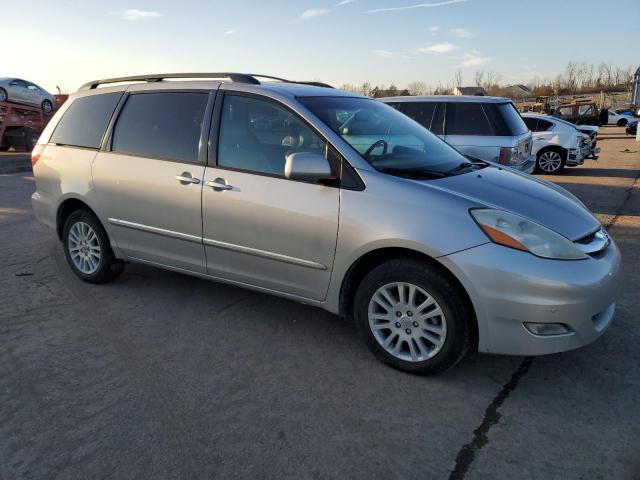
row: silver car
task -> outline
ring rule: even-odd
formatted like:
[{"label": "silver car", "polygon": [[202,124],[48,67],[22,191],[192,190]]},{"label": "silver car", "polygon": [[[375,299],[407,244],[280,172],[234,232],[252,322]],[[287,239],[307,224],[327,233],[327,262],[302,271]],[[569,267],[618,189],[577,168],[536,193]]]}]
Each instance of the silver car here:
[{"label": "silver car", "polygon": [[[116,279],[127,262],[138,262],[277,295],[353,318],[363,338],[376,356],[398,368],[413,372],[439,372],[455,364],[469,351],[536,356],[580,347],[597,339],[612,322],[620,279],[620,252],[596,218],[572,195],[561,188],[519,172],[477,160],[472,161],[397,110],[372,99],[337,90],[295,82],[262,82],[254,75],[226,74],[156,75],[90,82],[67,101],[45,129],[32,157],[36,188],[31,200],[36,217],[56,232],[71,270],[85,282],[100,283]],[[204,77],[193,81],[163,81],[183,77]]]},{"label": "silver car", "polygon": [[424,126],[464,154],[476,158],[511,167],[527,173],[532,173],[536,165],[536,157],[531,155],[532,135],[509,98],[481,96],[439,96],[419,96],[383,98],[379,100],[392,106]]},{"label": "silver car", "polygon": [[33,83],[23,80],[15,78],[0,78],[0,102],[9,102],[35,106],[41,108],[44,113],[48,114],[52,112],[56,105],[55,97],[39,86]]}]

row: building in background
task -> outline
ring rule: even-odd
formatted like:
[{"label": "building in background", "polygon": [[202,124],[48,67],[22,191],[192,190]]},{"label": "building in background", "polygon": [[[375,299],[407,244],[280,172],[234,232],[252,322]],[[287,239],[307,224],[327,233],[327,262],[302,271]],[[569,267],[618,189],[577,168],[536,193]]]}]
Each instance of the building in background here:
[{"label": "building in background", "polygon": [[455,87],[453,90],[453,94],[458,96],[467,95],[482,96],[486,96],[487,94],[483,87],[475,86],[471,86],[469,87]]}]

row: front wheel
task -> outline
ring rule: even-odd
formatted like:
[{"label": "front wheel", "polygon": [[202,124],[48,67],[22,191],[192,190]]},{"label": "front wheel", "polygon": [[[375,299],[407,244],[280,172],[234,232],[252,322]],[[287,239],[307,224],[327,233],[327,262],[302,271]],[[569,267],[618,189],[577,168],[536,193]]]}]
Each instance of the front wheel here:
[{"label": "front wheel", "polygon": [[624,127],[627,125],[628,121],[625,119],[619,119],[617,123],[617,126]]},{"label": "front wheel", "polygon": [[470,322],[473,316],[461,290],[448,276],[424,263],[413,259],[397,259],[385,263],[372,270],[362,281],[356,293],[354,309],[356,324],[367,345],[378,358],[396,368],[413,373],[440,373],[453,366],[464,357],[470,346]]},{"label": "front wheel", "polygon": [[88,210],[80,209],[71,213],[65,222],[63,229],[63,240],[65,257],[73,272],[84,281],[91,283],[105,283],[115,279],[124,269],[124,262],[115,258],[106,233],[99,220]]},{"label": "front wheel", "polygon": [[0,102],[5,102],[8,100],[8,96],[7,91],[3,88],[0,87]]},{"label": "front wheel", "polygon": [[541,152],[537,155],[536,166],[538,170],[546,174],[556,174],[562,171],[565,165],[565,159],[563,154],[557,150],[548,150]]}]

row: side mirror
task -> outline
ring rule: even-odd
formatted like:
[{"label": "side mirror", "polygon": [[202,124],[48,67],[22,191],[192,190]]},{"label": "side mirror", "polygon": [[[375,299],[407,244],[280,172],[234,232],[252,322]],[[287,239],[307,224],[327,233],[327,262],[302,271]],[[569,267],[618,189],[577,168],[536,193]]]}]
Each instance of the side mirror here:
[{"label": "side mirror", "polygon": [[290,179],[311,182],[316,182],[320,180],[327,180],[333,178],[330,166],[324,156],[316,153],[302,152],[287,154],[285,168],[285,177]]}]

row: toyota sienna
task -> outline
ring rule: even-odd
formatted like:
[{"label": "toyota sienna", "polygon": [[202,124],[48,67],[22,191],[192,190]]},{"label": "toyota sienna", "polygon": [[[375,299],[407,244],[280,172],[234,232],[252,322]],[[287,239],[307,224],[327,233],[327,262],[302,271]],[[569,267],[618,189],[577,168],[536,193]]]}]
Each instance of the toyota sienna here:
[{"label": "toyota sienna", "polygon": [[398,368],[413,372],[439,372],[455,364],[470,350],[503,354],[540,355],[577,348],[596,340],[611,323],[620,279],[620,255],[612,238],[579,200],[564,189],[509,168],[466,157],[402,113],[378,101],[311,82],[289,82],[241,73],[151,75],[90,82],[68,100],[45,129],[31,157],[37,190],[31,198],[36,217],[56,232],[71,270],[85,282],[100,283],[115,279],[128,262],[138,262],[277,295],[353,318],[363,338],[376,356]]}]

